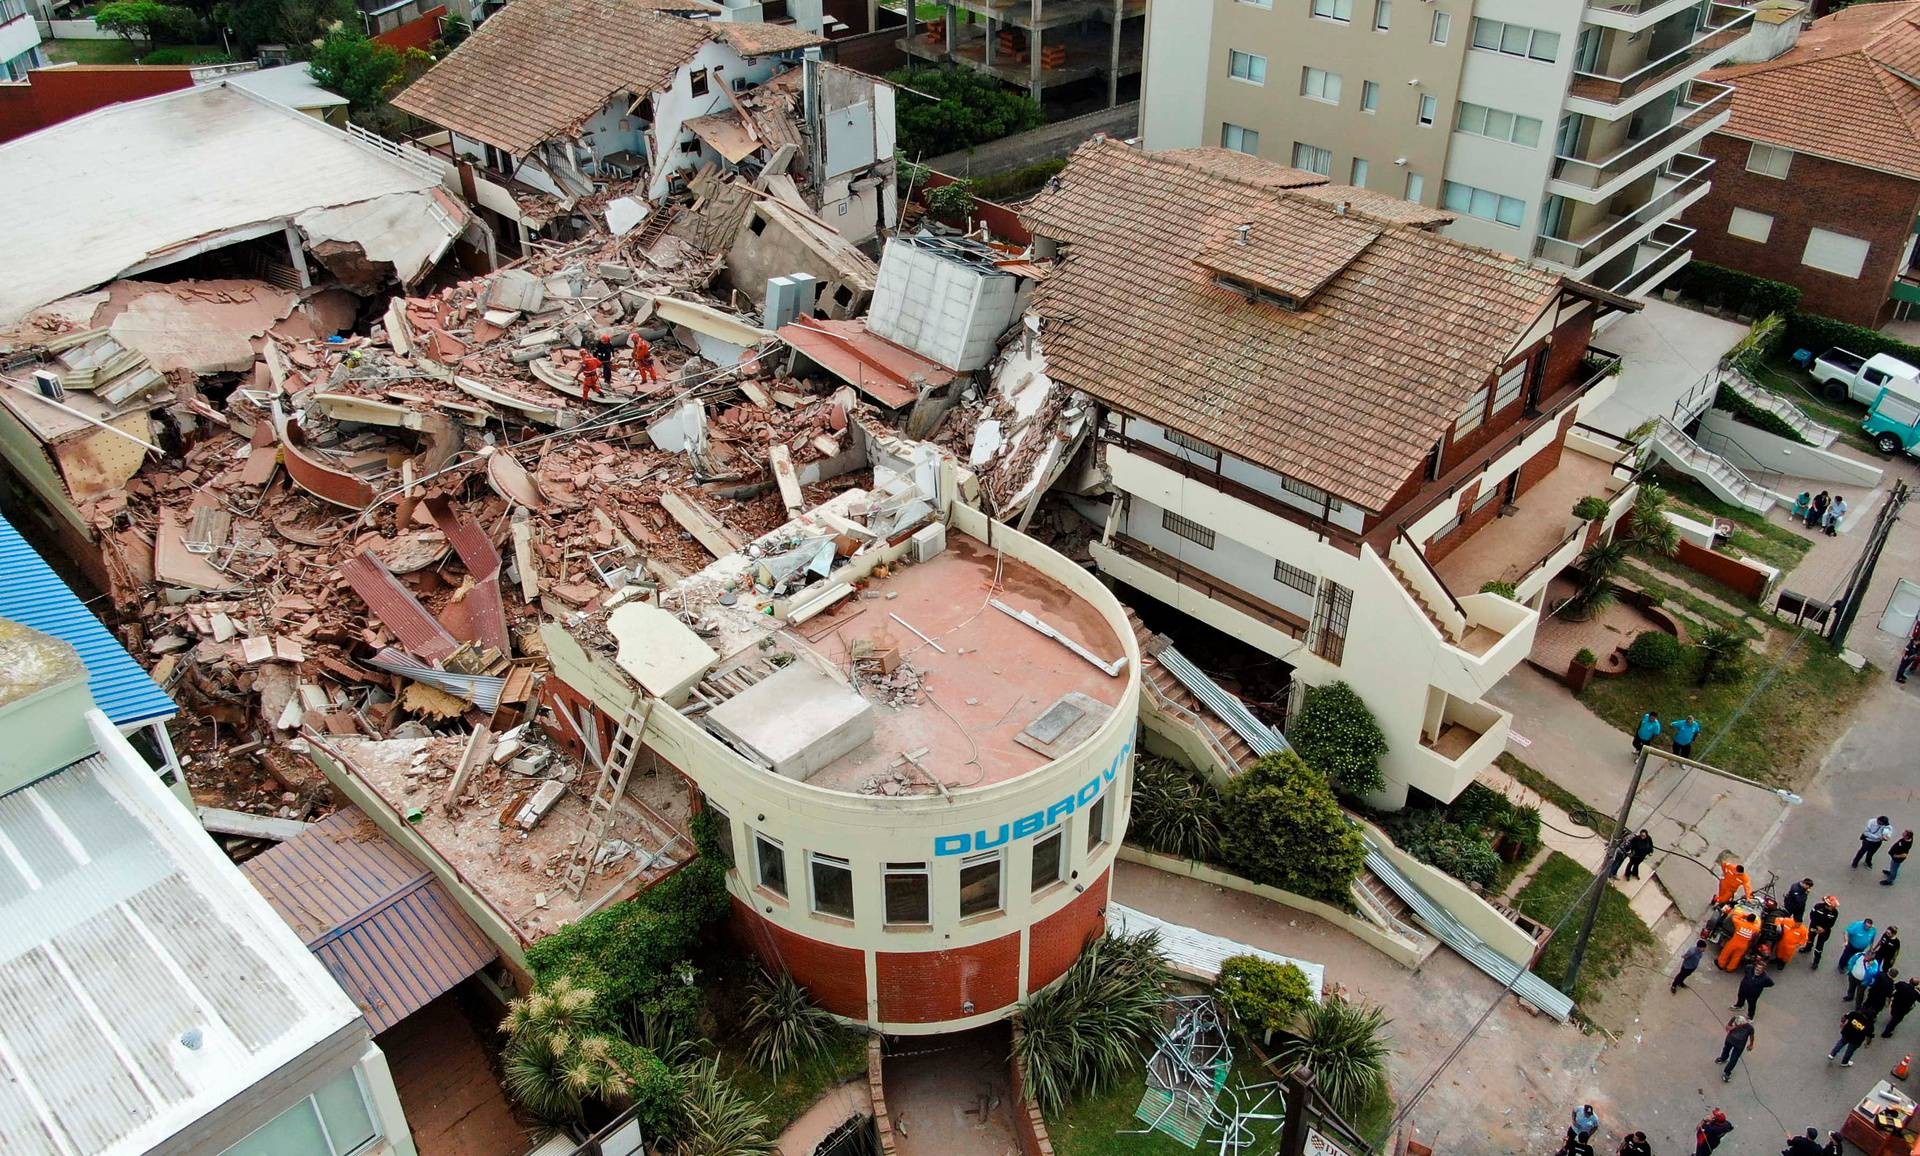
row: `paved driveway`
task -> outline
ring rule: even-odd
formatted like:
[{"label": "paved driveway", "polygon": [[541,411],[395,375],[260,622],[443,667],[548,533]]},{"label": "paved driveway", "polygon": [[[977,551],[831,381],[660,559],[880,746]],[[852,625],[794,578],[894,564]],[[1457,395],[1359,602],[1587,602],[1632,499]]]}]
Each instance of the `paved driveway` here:
[{"label": "paved driveway", "polygon": [[1657,300],[1648,300],[1642,313],[1622,316],[1593,338],[1596,345],[1622,355],[1624,363],[1613,396],[1596,408],[1586,421],[1620,437],[1651,417],[1670,415],[1677,400],[1697,383],[1746,332],[1748,327]]}]

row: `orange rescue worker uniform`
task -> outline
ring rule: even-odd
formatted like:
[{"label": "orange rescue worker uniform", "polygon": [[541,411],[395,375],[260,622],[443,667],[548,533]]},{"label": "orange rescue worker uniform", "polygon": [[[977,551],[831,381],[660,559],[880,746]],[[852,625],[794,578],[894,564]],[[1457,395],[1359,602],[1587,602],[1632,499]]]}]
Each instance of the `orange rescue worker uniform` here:
[{"label": "orange rescue worker uniform", "polygon": [[650,343],[637,331],[632,335],[632,361],[640,383],[656,383],[659,379],[658,372],[652,354]]},{"label": "orange rescue worker uniform", "polygon": [[1744,871],[1744,866],[1730,861],[1721,863],[1721,878],[1714,902],[1718,905],[1733,901],[1737,897],[1751,897],[1752,892],[1750,876]]},{"label": "orange rescue worker uniform", "polygon": [[581,360],[581,366],[576,377],[582,388],[583,397],[591,398],[599,391],[602,363],[599,358],[590,353],[584,353]]},{"label": "orange rescue worker uniform", "polygon": [[1736,909],[1730,913],[1732,930],[1716,962],[1719,968],[1726,971],[1737,970],[1752,944],[1761,922],[1758,916],[1744,910]]},{"label": "orange rescue worker uniform", "polygon": [[1783,965],[1789,962],[1798,951],[1807,944],[1809,936],[1808,928],[1799,921],[1789,918],[1783,918],[1777,922],[1781,930],[1781,936],[1774,948],[1775,958]]}]

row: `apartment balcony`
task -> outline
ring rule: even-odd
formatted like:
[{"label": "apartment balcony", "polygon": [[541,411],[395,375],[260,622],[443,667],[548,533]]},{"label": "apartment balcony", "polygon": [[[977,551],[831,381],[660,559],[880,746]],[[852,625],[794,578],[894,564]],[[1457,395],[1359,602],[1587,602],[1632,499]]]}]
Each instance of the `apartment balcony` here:
[{"label": "apartment balcony", "polygon": [[1586,203],[1597,203],[1615,196],[1625,187],[1662,164],[1671,161],[1727,122],[1732,110],[1733,87],[1697,80],[1682,94],[1669,124],[1625,145],[1609,156],[1594,157],[1591,150],[1577,150],[1576,154],[1557,156],[1547,191]]},{"label": "apartment balcony", "polygon": [[1526,605],[1498,594],[1480,592],[1457,597],[1412,540],[1403,533],[1394,538],[1380,561],[1453,662],[1445,690],[1476,698],[1501,680],[1531,649],[1539,615]]},{"label": "apartment balcony", "polygon": [[1576,278],[1584,279],[1618,254],[1647,238],[1656,228],[1705,195],[1711,186],[1706,174],[1714,163],[1709,157],[1683,153],[1655,172],[1647,190],[1622,193],[1611,202],[1602,218],[1592,223],[1577,237],[1540,236],[1536,244],[1535,257],[1573,270]]},{"label": "apartment balcony", "polygon": [[1755,19],[1753,9],[1733,5],[1715,4],[1709,10],[1709,25],[1700,29],[1687,44],[1622,74],[1576,72],[1570,82],[1566,107],[1570,111],[1613,120],[1679,83],[1695,79],[1702,72],[1721,63],[1733,47],[1751,28]]},{"label": "apartment balcony", "polygon": [[1430,688],[1429,715],[1421,733],[1413,785],[1436,798],[1453,798],[1496,758],[1507,742],[1513,717],[1508,713],[1479,701],[1469,701],[1437,688]]},{"label": "apartment balcony", "polygon": [[1098,570],[1172,607],[1275,656],[1297,651],[1299,642],[1307,638],[1310,625],[1305,619],[1188,564],[1142,541],[1117,533],[1106,543],[1095,541],[1089,546]]},{"label": "apartment balcony", "polygon": [[1612,270],[1602,270],[1595,280],[1623,297],[1642,297],[1656,289],[1668,276],[1692,258],[1691,242],[1697,230],[1669,221],[1658,226],[1638,245],[1620,258],[1615,259],[1616,264],[1625,266],[1624,274],[1617,274]]},{"label": "apartment balcony", "polygon": [[1588,0],[1583,16],[1584,23],[1634,34],[1644,32],[1670,17],[1697,5],[1700,0]]},{"label": "apartment balcony", "polygon": [[1453,590],[1477,591],[1490,581],[1513,584],[1517,599],[1528,602],[1544,588],[1549,579],[1570,564],[1584,547],[1586,523],[1574,517],[1573,508],[1583,497],[1598,497],[1611,502],[1629,483],[1626,477],[1619,476],[1617,463],[1596,458],[1571,447],[1563,450],[1558,467],[1501,510],[1501,514],[1450,549],[1434,567],[1443,581]]}]

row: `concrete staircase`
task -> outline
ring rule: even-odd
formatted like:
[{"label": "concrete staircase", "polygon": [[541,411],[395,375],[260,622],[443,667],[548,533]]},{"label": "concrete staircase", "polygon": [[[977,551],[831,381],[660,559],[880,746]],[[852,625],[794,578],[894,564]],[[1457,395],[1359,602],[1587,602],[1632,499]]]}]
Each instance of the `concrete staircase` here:
[{"label": "concrete staircase", "polygon": [[1142,679],[1144,688],[1157,708],[1197,733],[1230,772],[1236,773],[1251,765],[1258,757],[1249,744],[1223,719],[1209,709],[1189,690],[1155,660],[1156,638],[1132,610],[1128,609],[1127,614],[1142,653]]},{"label": "concrete staircase", "polygon": [[1680,472],[1696,479],[1721,500],[1765,515],[1776,503],[1777,494],[1756,483],[1729,461],[1701,446],[1671,422],[1663,419],[1646,443],[1655,455]]},{"label": "concrete staircase", "polygon": [[1421,593],[1419,587],[1412,582],[1399,564],[1391,558],[1383,556],[1383,560],[1391,573],[1419,608],[1438,634],[1448,642],[1457,644],[1460,640],[1443,622],[1436,610]]},{"label": "concrete staircase", "polygon": [[1721,372],[1720,385],[1757,408],[1777,416],[1816,448],[1827,449],[1838,436],[1839,431],[1809,418],[1804,412],[1787,400],[1755,383],[1744,373],[1736,368],[1729,367]]}]

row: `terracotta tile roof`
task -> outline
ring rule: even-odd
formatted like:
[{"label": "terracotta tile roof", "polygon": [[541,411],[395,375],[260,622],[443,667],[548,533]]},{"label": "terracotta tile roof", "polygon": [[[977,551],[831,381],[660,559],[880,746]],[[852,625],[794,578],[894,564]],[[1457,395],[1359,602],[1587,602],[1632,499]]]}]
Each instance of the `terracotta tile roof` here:
[{"label": "terracotta tile roof", "polygon": [[1270,188],[1297,188],[1329,184],[1329,178],[1313,172],[1283,165],[1248,154],[1216,147],[1200,147],[1164,150],[1155,154],[1160,160],[1191,166],[1220,176],[1232,178]]},{"label": "terracotta tile roof", "polygon": [[1295,196],[1324,202],[1330,204],[1347,203],[1352,212],[1369,216],[1385,221],[1427,227],[1436,227],[1453,222],[1456,218],[1454,214],[1373,190],[1342,184],[1326,184],[1293,190]]},{"label": "terracotta tile roof", "polygon": [[769,55],[828,44],[825,38],[805,31],[793,25],[757,22],[714,21],[707,25],[714,36],[746,57]]},{"label": "terracotta tile roof", "polygon": [[1920,76],[1920,3],[1861,4],[1816,21],[1794,48],[1770,61],[1721,68],[1704,74],[1704,79],[1733,85],[1732,113],[1723,133],[1920,180],[1920,88],[1906,78]]},{"label": "terracotta tile roof", "polygon": [[398,109],[518,156],[599,112],[616,91],[650,92],[659,89],[709,41],[713,22],[694,21],[656,11],[652,0],[514,0],[480,25],[465,43],[392,100]]},{"label": "terracotta tile roof", "polygon": [[[1063,242],[1063,260],[1034,293],[1033,307],[1045,321],[1043,343],[1052,377],[1107,402],[1373,510],[1385,508],[1474,391],[1484,386],[1533,322],[1562,292],[1562,278],[1520,260],[1403,224],[1343,217],[1323,202],[1286,191],[1289,170],[1254,172],[1244,158],[1216,166],[1097,140],[1080,147],[1059,180],[1030,201],[1022,217],[1036,233]],[[1289,254],[1303,254],[1286,275],[1303,281],[1350,250],[1355,255],[1295,312],[1220,284],[1196,259],[1234,245],[1241,224],[1251,224],[1248,249],[1277,276]]]}]

